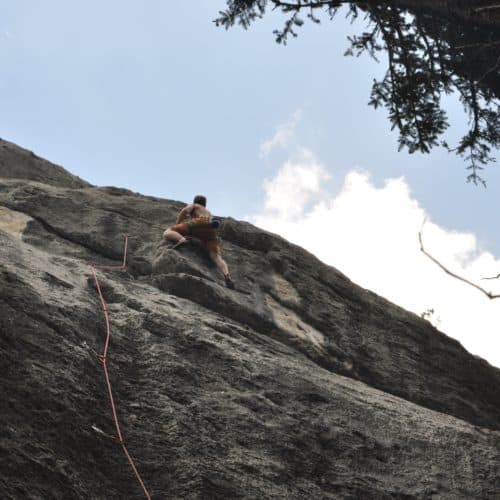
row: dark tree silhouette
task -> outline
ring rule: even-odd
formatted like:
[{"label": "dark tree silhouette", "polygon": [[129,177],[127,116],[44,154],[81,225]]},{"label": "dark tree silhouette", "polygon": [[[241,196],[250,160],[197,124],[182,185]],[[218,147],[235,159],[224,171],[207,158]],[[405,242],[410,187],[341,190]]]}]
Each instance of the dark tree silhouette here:
[{"label": "dark tree silhouette", "polygon": [[[265,15],[268,8],[279,9],[286,16],[283,27],[274,31],[277,43],[286,44],[290,37],[297,37],[298,31],[305,21],[320,23],[322,14],[332,21],[344,4],[347,8],[347,16],[353,21],[360,17],[365,20],[365,27],[360,34],[349,38],[350,45],[345,54],[355,56],[367,53],[377,61],[381,52],[387,55],[388,67],[383,80],[373,80],[369,104],[375,107],[383,106],[387,109],[391,126],[399,131],[399,150],[405,148],[411,153],[417,151],[428,153],[434,146],[442,146],[467,160],[468,181],[485,185],[481,172],[486,164],[495,161],[493,153],[500,145],[500,0],[392,0],[387,1],[271,0],[227,0],[227,10],[220,12],[215,25],[229,28],[237,24],[246,29],[255,21]],[[469,129],[456,146],[450,147],[442,138],[449,125],[446,113],[441,104],[442,95],[457,93],[469,120]]]}]

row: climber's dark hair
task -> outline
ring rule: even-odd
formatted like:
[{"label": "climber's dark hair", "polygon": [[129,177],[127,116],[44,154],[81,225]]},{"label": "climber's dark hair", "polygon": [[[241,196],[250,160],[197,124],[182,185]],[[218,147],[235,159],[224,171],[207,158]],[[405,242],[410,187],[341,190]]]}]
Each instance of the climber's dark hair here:
[{"label": "climber's dark hair", "polygon": [[206,203],[207,201],[205,196],[201,195],[195,195],[193,203],[195,204],[199,204],[205,207],[206,207]]}]

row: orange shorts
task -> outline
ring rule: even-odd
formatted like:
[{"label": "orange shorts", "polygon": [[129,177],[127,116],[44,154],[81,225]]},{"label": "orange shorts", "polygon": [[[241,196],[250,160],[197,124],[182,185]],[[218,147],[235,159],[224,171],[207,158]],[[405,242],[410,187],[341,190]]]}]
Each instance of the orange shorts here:
[{"label": "orange shorts", "polygon": [[217,230],[209,226],[209,219],[206,217],[199,217],[201,218],[193,219],[185,223],[176,224],[168,229],[179,233],[184,236],[192,236],[198,239],[206,250],[220,255],[221,251],[220,238],[218,237]]}]

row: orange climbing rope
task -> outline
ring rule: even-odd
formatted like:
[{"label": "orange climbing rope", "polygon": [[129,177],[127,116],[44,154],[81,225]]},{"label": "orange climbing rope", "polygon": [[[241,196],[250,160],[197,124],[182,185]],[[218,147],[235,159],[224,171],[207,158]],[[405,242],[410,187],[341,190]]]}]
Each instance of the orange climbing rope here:
[{"label": "orange climbing rope", "polygon": [[109,310],[103,296],[99,281],[97,277],[96,269],[108,269],[127,270],[127,257],[128,235],[124,233],[124,244],[123,261],[121,265],[104,265],[90,264],[94,278],[95,283],[102,307],[105,320],[106,330],[106,337],[103,352],[97,356],[103,367],[105,381],[111,406],[112,414],[117,435],[115,439],[121,445],[125,455],[147,499],[151,500],[151,497],[139,472],[125,444],[117,415],[116,406],[114,400],[107,364],[107,359],[110,337],[110,331]]}]

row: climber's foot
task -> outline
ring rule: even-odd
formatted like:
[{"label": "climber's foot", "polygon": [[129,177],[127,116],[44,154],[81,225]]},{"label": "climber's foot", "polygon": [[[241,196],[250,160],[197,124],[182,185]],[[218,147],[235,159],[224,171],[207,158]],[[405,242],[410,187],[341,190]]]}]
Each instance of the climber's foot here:
[{"label": "climber's foot", "polygon": [[231,278],[229,274],[228,274],[224,276],[225,280],[225,283],[227,287],[231,289],[235,289],[235,287],[234,283]]},{"label": "climber's foot", "polygon": [[188,241],[185,237],[184,239],[180,240],[172,246],[172,249],[177,249],[183,245],[189,242]]}]

